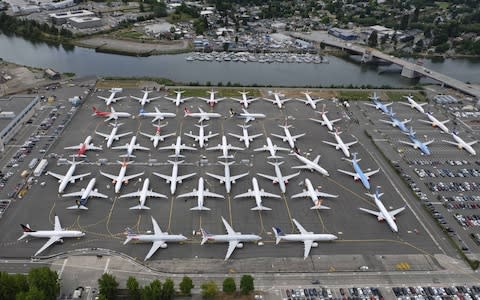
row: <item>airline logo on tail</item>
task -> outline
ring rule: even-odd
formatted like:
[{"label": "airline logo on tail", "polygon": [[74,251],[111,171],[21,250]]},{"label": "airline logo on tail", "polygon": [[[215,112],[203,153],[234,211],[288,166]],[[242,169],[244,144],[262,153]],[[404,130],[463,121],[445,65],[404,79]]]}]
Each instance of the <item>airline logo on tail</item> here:
[{"label": "airline logo on tail", "polygon": [[276,239],[276,243],[277,245],[280,241],[282,236],[286,236],[285,235],[282,230],[278,227],[274,227],[272,228],[275,234]]},{"label": "airline logo on tail", "polygon": [[190,110],[186,107],[184,109],[185,116],[187,116],[191,114]]},{"label": "airline logo on tail", "polygon": [[202,228],[200,228],[202,234],[202,238],[201,245],[202,245],[209,240],[212,235],[206,230]]},{"label": "airline logo on tail", "polygon": [[35,230],[32,230],[28,224],[27,225],[21,224],[20,225],[22,228],[24,232],[35,232]]}]

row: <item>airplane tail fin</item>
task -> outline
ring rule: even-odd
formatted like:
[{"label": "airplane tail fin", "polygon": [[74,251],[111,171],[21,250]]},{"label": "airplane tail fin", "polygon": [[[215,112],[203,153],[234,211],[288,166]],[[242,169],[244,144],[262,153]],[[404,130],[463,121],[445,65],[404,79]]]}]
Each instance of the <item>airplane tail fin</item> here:
[{"label": "airplane tail fin", "polygon": [[280,241],[282,237],[283,236],[285,235],[282,230],[278,227],[272,227],[272,229],[275,235],[276,240],[276,244],[278,244]]},{"label": "airplane tail fin", "polygon": [[150,208],[144,205],[140,205],[142,204],[128,208],[131,210],[150,210]]},{"label": "airplane tail fin", "polygon": [[190,110],[186,107],[184,109],[184,115],[187,116],[191,114]]},{"label": "airplane tail fin", "polygon": [[[207,207],[203,206],[198,206],[190,208],[191,211],[210,211],[211,209]],[[203,233],[202,234],[203,236]]]},{"label": "airplane tail fin", "polygon": [[281,159],[284,157],[275,155],[273,156],[268,156],[268,159]]},{"label": "airplane tail fin", "polygon": [[[218,156],[218,158],[225,159],[232,159],[235,157],[232,155],[226,155],[228,156],[223,155],[222,156]],[[229,162],[228,164],[230,164]]]},{"label": "airplane tail fin", "polygon": [[87,210],[89,209],[85,206],[86,202],[87,201],[81,200],[76,200],[76,205],[68,207],[66,208],[71,210],[74,209]]},{"label": "airplane tail fin", "polygon": [[179,158],[183,158],[186,156],[179,154],[171,154],[173,155],[169,155],[168,157]]},{"label": "airplane tail fin", "polygon": [[201,245],[205,244],[206,243],[208,239],[211,235],[208,231],[202,228],[201,227],[202,238]]},{"label": "airplane tail fin", "polygon": [[272,210],[271,208],[266,207],[262,205],[258,206],[257,206],[250,209],[250,210],[255,211]]},{"label": "airplane tail fin", "polygon": [[32,230],[29,225],[30,224],[23,225],[25,224],[20,224],[20,225],[22,228],[23,232],[22,236],[18,238],[18,240],[22,240],[23,239],[29,235],[29,233],[34,232],[36,231],[34,230]]},{"label": "airplane tail fin", "polygon": [[281,161],[277,162],[267,162],[270,164],[274,166],[279,166],[283,164],[284,162],[285,161]]}]

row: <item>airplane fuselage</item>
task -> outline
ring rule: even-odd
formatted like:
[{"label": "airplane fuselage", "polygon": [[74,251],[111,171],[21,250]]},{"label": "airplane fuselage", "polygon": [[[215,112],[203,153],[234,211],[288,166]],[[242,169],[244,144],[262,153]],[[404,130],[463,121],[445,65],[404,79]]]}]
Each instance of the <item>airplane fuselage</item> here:
[{"label": "airplane fuselage", "polygon": [[116,180],[115,181],[115,193],[119,193],[123,183],[126,172],[126,166],[122,166],[119,172],[119,174]]},{"label": "airplane fuselage", "polygon": [[286,234],[282,236],[280,236],[281,239],[287,241],[297,241],[302,242],[310,240],[313,241],[332,241],[338,239],[338,237],[332,234],[320,234],[308,233],[306,234]]},{"label": "airplane fuselage", "polygon": [[276,156],[276,149],[272,142],[270,138],[268,136],[267,141],[267,146],[271,156]]},{"label": "airplane fuselage", "polygon": [[[316,109],[316,104],[311,97],[309,93],[304,93],[304,96],[305,94],[307,104],[311,106],[313,108],[311,109]],[[331,129],[329,128],[329,130],[333,130]]]},{"label": "airplane fuselage", "polygon": [[200,126],[199,129],[199,135],[198,137],[199,147],[202,148],[205,146],[205,137],[204,126]]},{"label": "airplane fuselage", "polygon": [[249,93],[241,93],[242,97],[242,105],[246,108],[248,108],[248,104],[249,106],[247,95]]},{"label": "airplane fuselage", "polygon": [[81,202],[86,200],[88,199],[90,194],[94,187],[96,182],[96,178],[92,178],[89,182],[87,186],[83,192],[82,196],[81,197]]},{"label": "airplane fuselage", "polygon": [[163,234],[146,234],[130,235],[131,240],[133,240],[143,242],[152,242],[161,241],[165,242],[164,246],[161,248],[166,248],[166,243],[169,242],[178,242],[187,240],[186,236],[180,235],[172,235],[165,233],[161,233]]},{"label": "airplane fuselage", "polygon": [[292,150],[295,146],[295,143],[288,128],[286,126],[284,127],[283,127],[286,139],[291,149],[292,147]]},{"label": "airplane fuselage", "polygon": [[118,130],[118,126],[116,124],[112,129],[107,139],[107,148],[110,148],[114,140]]},{"label": "airplane fuselage", "polygon": [[248,149],[250,144],[250,138],[248,133],[248,129],[246,127],[242,127],[242,133],[244,140],[245,147]]},{"label": "airplane fuselage", "polygon": [[212,235],[208,237],[208,241],[221,242],[239,241],[242,242],[255,242],[261,240],[261,237],[257,235],[251,234],[246,234],[236,233],[230,235],[226,234],[222,235]]},{"label": "airplane fuselage", "polygon": [[144,181],[141,192],[139,199],[140,205],[143,206],[144,206],[145,202],[146,202],[147,194],[149,186],[149,180],[147,177]]},{"label": "airplane fuselage", "polygon": [[410,135],[409,136],[409,137],[413,144],[414,142],[414,148],[416,148],[420,149],[420,151],[426,155],[430,155],[431,153],[429,147],[420,141],[416,138]]},{"label": "airplane fuselage", "polygon": [[58,189],[58,193],[63,193],[63,192],[70,181],[74,173],[76,168],[76,164],[74,163],[73,163],[68,170],[63,180],[59,180],[60,184]]},{"label": "airplane fuselage", "polygon": [[432,123],[432,126],[435,127],[437,127],[443,131],[443,132],[448,133],[449,133],[449,129],[441,122],[432,115],[433,114],[428,113],[426,114],[428,118]]},{"label": "airplane fuselage", "polygon": [[476,152],[471,145],[467,144],[464,140],[457,135],[456,134],[452,134],[452,136],[457,143],[458,143],[458,147],[461,149],[464,149],[469,153],[473,155],[476,155]]},{"label": "airplane fuselage", "polygon": [[172,195],[175,193],[176,189],[178,173],[178,165],[176,162],[172,167],[172,172],[171,176],[170,189]]},{"label": "airplane fuselage", "polygon": [[327,113],[323,113],[321,114],[325,125],[326,125],[329,131],[333,131],[333,125],[329,119],[328,118],[326,114]]},{"label": "airplane fuselage", "polygon": [[133,154],[134,148],[136,144],[136,136],[133,136],[131,139],[131,140],[128,146],[127,151],[128,156],[131,156]]},{"label": "airplane fuselage", "polygon": [[414,99],[407,98],[409,99],[407,99],[410,104],[411,104],[411,108],[414,108],[423,114],[424,112],[425,114],[424,108],[413,100]]},{"label": "airplane fuselage", "polygon": [[53,236],[59,236],[67,238],[72,237],[82,237],[86,234],[82,232],[74,230],[64,230],[60,231],[50,230],[40,230],[38,231],[32,232],[28,232],[27,236],[38,238],[49,238]]},{"label": "airplane fuselage", "polygon": [[381,200],[375,195],[374,198],[375,205],[376,205],[383,217],[383,218],[389,226],[392,231],[394,232],[398,232],[398,228],[394,220],[391,216],[388,211],[385,207]]},{"label": "airplane fuselage", "polygon": [[284,179],[279,166],[277,165],[275,165],[275,172],[279,186],[283,194],[284,193],[286,192],[286,183]]},{"label": "airplane fuselage", "polygon": [[226,164],[225,163],[224,168],[225,186],[227,194],[228,193],[230,193],[231,189],[231,183],[232,185],[230,174],[230,168],[228,164]]},{"label": "airplane fuselage", "polygon": [[337,149],[341,149],[344,154],[346,157],[350,157],[349,147],[345,144],[339,134],[335,133],[335,140],[336,140],[338,145],[337,148]]},{"label": "airplane fuselage", "polygon": [[256,178],[252,178],[253,191],[255,196],[254,196],[256,203],[257,207],[261,207],[262,205],[262,200],[260,194],[260,190],[257,179]]},{"label": "airplane fuselage", "polygon": [[354,160],[353,161],[353,167],[357,175],[358,180],[360,180],[365,188],[368,190],[370,189],[370,185],[369,180],[360,167],[358,163]]},{"label": "airplane fuselage", "polygon": [[302,156],[296,153],[293,154],[299,159],[299,160],[307,165],[310,169],[310,170],[314,170],[325,176],[329,176],[329,172],[317,164]]}]

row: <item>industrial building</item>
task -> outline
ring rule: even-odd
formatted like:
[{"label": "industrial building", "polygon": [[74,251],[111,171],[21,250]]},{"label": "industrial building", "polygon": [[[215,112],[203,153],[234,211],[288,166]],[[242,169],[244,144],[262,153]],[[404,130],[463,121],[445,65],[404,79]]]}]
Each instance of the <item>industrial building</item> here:
[{"label": "industrial building", "polygon": [[358,35],[352,31],[350,30],[343,29],[337,28],[332,28],[328,30],[328,32],[329,34],[341,39],[346,40],[356,40],[358,37]]},{"label": "industrial building", "polygon": [[86,10],[76,10],[72,11],[68,11],[59,13],[55,13],[49,14],[50,20],[51,20],[53,24],[60,25],[67,23],[68,20],[73,17],[93,17],[94,13],[90,11]]},{"label": "industrial building", "polygon": [[73,26],[80,29],[96,27],[98,27],[102,26],[102,19],[94,16],[86,16],[84,17],[73,17],[69,18],[68,22]]}]

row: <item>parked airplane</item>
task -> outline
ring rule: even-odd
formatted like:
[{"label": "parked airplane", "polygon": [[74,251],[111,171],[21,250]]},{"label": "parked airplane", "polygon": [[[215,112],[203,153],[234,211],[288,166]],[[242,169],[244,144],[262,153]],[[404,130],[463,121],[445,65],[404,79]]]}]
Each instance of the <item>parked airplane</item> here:
[{"label": "parked airplane", "polygon": [[204,204],[204,198],[207,197],[221,198],[224,199],[224,196],[211,192],[207,189],[204,188],[204,182],[203,177],[200,177],[198,181],[198,190],[193,188],[193,192],[182,194],[177,196],[177,198],[192,197],[196,197],[197,199],[197,206],[192,208],[189,209],[191,210],[210,210],[210,208],[205,207]]},{"label": "parked airplane", "polygon": [[105,101],[106,105],[109,106],[113,103],[114,103],[118,100],[120,100],[126,98],[125,96],[119,97],[115,97],[117,93],[119,93],[123,91],[123,89],[121,88],[113,88],[108,91],[111,93],[109,97],[97,96],[99,98]]},{"label": "parked airplane", "polygon": [[182,183],[182,181],[195,175],[196,175],[196,173],[192,173],[187,175],[178,176],[178,166],[184,162],[185,161],[172,161],[168,160],[169,163],[172,164],[172,169],[171,176],[165,175],[159,173],[153,172],[153,174],[157,176],[166,180],[166,183],[170,183],[170,189],[172,196],[175,192],[177,183]]},{"label": "parked airplane", "polygon": [[82,162],[77,162],[76,163],[74,159],[70,161],[67,162],[71,165],[67,171],[66,175],[62,175],[49,171],[46,173],[58,179],[59,185],[58,189],[58,193],[63,193],[68,183],[73,183],[77,180],[90,175],[91,174],[90,172],[78,175],[73,175],[75,171],[77,165],[81,163]]},{"label": "parked airplane", "polygon": [[262,197],[281,198],[281,196],[270,193],[264,191],[264,189],[260,189],[258,183],[257,179],[253,176],[252,181],[253,190],[248,188],[248,192],[241,194],[235,196],[234,199],[241,198],[251,197],[255,198],[256,206],[250,209],[253,211],[258,210],[271,210],[271,208],[266,207],[262,205]]},{"label": "parked airplane", "polygon": [[240,124],[238,125],[241,129],[242,127],[242,135],[232,134],[234,133],[227,133],[230,135],[239,139],[239,140],[244,142],[246,148],[248,149],[250,144],[253,140],[253,139],[263,135],[262,133],[251,135],[248,134],[248,128],[252,125],[242,125]]},{"label": "parked airplane", "polygon": [[232,145],[227,143],[226,135],[225,137],[223,134],[222,139],[222,144],[218,144],[217,146],[210,147],[205,150],[218,150],[222,151],[222,155],[218,157],[227,159],[228,158],[233,158],[233,155],[229,155],[228,152],[230,150],[234,150],[239,151],[244,150],[244,148],[232,146]]},{"label": "parked airplane", "polygon": [[198,98],[202,100],[206,101],[206,103],[212,107],[220,101],[226,99],[225,97],[219,98],[215,98],[215,94],[219,93],[217,92],[219,91],[215,91],[212,89],[211,91],[207,91],[208,95],[209,93],[209,98],[199,97]]},{"label": "parked airplane", "polygon": [[332,241],[338,239],[338,237],[332,234],[316,234],[312,232],[308,232],[296,219],[292,219],[297,228],[300,233],[298,234],[286,234],[278,227],[274,227],[272,228],[274,232],[276,239],[276,245],[282,240],[289,241],[300,241],[304,243],[304,259],[306,259],[309,255],[311,248],[314,247],[314,248],[318,247],[318,243],[315,241]]},{"label": "parked airplane", "polygon": [[276,145],[274,145],[269,137],[266,138],[267,144],[262,147],[254,149],[255,152],[262,151],[268,151],[270,152],[270,156],[267,158],[283,158],[279,156],[276,156],[276,151],[290,151],[290,149],[279,147]]},{"label": "parked airplane", "polygon": [[149,183],[150,183],[148,178],[147,177],[144,181],[141,191],[140,189],[136,192],[125,194],[119,197],[120,198],[135,197],[139,197],[139,205],[128,208],[131,210],[140,210],[144,209],[146,210],[150,210],[150,208],[146,206],[145,205],[145,204],[147,197],[168,198],[164,195],[159,193],[153,192],[153,190],[149,189]]},{"label": "parked airplane", "polygon": [[204,148],[205,144],[206,141],[207,143],[209,139],[214,137],[218,135],[218,133],[212,133],[212,131],[208,131],[210,132],[206,135],[205,134],[204,128],[208,126],[209,125],[199,125],[195,124],[195,126],[199,128],[199,132],[198,135],[194,135],[191,130],[189,133],[184,133],[184,135],[185,135],[192,138],[199,143],[199,147],[202,148]]},{"label": "parked airplane", "polygon": [[315,204],[309,209],[330,209],[329,207],[325,206],[322,205],[323,200],[318,198],[321,197],[325,197],[336,198],[339,196],[321,192],[314,188],[311,182],[307,177],[304,182],[305,182],[305,188],[302,193],[294,194],[291,198],[309,197],[313,202]]},{"label": "parked airplane", "polygon": [[276,134],[270,134],[273,136],[282,139],[283,142],[288,142],[289,145],[292,149],[295,148],[295,143],[297,139],[304,136],[306,134],[304,133],[292,136],[289,129],[290,127],[291,129],[292,125],[287,125],[285,122],[285,125],[277,125],[281,128],[283,128],[285,136],[280,135]]},{"label": "parked airplane", "polygon": [[274,104],[275,106],[276,104],[278,108],[281,109],[283,108],[283,104],[288,101],[291,100],[290,98],[284,99],[279,98],[282,96],[280,93],[276,92],[273,93],[274,99],[264,98],[263,99],[268,101]]},{"label": "parked airplane", "polygon": [[101,136],[104,137],[107,142],[107,148],[110,148],[112,145],[113,141],[116,141],[120,139],[122,137],[131,134],[132,132],[123,133],[121,134],[117,134],[118,128],[123,124],[121,123],[117,124],[116,122],[114,123],[110,123],[110,124],[112,127],[110,134],[100,133],[102,132],[95,131],[96,134]]},{"label": "parked airplane", "polygon": [[388,106],[392,105],[393,103],[384,104],[380,101],[379,96],[378,98],[375,92],[372,96],[368,98],[371,99],[373,103],[374,104],[366,103],[365,104],[365,105],[374,107],[377,109],[382,111],[383,113],[388,114]]},{"label": "parked airplane", "polygon": [[425,113],[423,106],[427,105],[427,103],[424,103],[420,104],[415,101],[414,100],[412,96],[402,96],[407,99],[408,103],[400,102],[398,103],[409,106],[412,108],[414,108],[423,114]]},{"label": "parked airplane", "polygon": [[435,141],[433,139],[429,141],[425,142],[421,142],[415,135],[415,133],[411,127],[410,130],[408,134],[408,136],[411,141],[412,142],[408,142],[400,140],[398,141],[401,143],[406,144],[411,146],[415,149],[420,149],[421,152],[426,155],[430,155],[432,153],[431,152],[428,146],[429,145]]},{"label": "parked airplane", "polygon": [[171,145],[171,146],[160,147],[159,150],[174,150],[174,154],[173,155],[169,155],[169,157],[183,157],[185,156],[180,154],[181,150],[187,150],[196,151],[197,149],[193,147],[186,146],[186,145],[181,143],[181,136],[177,136],[177,138],[176,143]]},{"label": "parked airplane", "polygon": [[63,149],[72,150],[78,150],[76,156],[85,157],[85,153],[89,150],[103,150],[102,147],[98,147],[96,146],[92,143],[90,143],[92,138],[91,136],[87,136],[84,142],[76,146],[63,147],[65,148]]},{"label": "parked airplane", "polygon": [[311,92],[307,91],[306,92],[302,92],[300,93],[304,94],[306,99],[300,99],[298,98],[296,99],[305,103],[305,105],[310,105],[312,109],[316,109],[316,103],[320,102],[321,101],[325,99],[315,99],[317,100],[312,99],[311,94]]},{"label": "parked airplane", "polygon": [[136,150],[143,150],[148,151],[151,149],[146,147],[140,146],[140,144],[138,143],[136,143],[136,136],[132,136],[130,143],[125,144],[124,146],[120,146],[112,147],[112,149],[116,150],[121,149],[123,150],[124,148],[127,152],[127,154],[121,155],[119,156],[122,157],[134,157],[136,156],[132,153]]},{"label": "parked airplane", "polygon": [[142,108],[140,111],[139,116],[144,117],[149,117],[153,118],[152,123],[157,121],[159,120],[163,120],[166,118],[174,118],[176,117],[176,113],[162,112],[156,107],[155,108],[155,112],[145,112]]},{"label": "parked airplane", "polygon": [[329,176],[329,174],[327,170],[326,170],[318,164],[321,155],[317,155],[317,156],[314,160],[310,160],[303,156],[294,152],[293,151],[293,155],[294,155],[305,165],[297,166],[293,166],[292,169],[307,169],[311,171],[311,172],[316,171],[324,176]]},{"label": "parked airplane", "polygon": [[140,97],[130,96],[131,98],[136,100],[140,102],[141,107],[144,107],[145,104],[150,102],[151,101],[162,98],[162,96],[152,97],[149,98],[148,95],[153,91],[143,90],[143,95],[140,99]]},{"label": "parked airplane", "polygon": [[26,225],[20,224],[23,230],[23,235],[17,240],[21,240],[27,237],[42,238],[50,238],[34,255],[35,257],[41,253],[50,246],[59,240],[63,244],[63,238],[77,238],[82,237],[86,234],[82,232],[74,230],[66,230],[62,228],[59,220],[58,216],[55,216],[54,230],[41,230],[37,231],[32,229],[28,224]]},{"label": "parked airplane", "polygon": [[127,229],[127,237],[123,244],[125,245],[132,240],[142,242],[152,242],[152,246],[145,258],[144,261],[148,260],[159,248],[163,249],[167,248],[167,242],[182,242],[188,239],[182,235],[171,235],[165,231],[163,233],[155,219],[151,216],[154,231],[153,234],[135,234],[129,229]]},{"label": "parked airplane", "polygon": [[235,183],[236,181],[237,180],[246,176],[250,173],[247,173],[249,172],[238,175],[232,176],[230,174],[230,167],[228,167],[236,162],[233,161],[229,162],[225,162],[219,161],[218,163],[224,165],[224,176],[212,174],[213,173],[206,172],[207,175],[212,177],[215,178],[220,181],[220,184],[225,184],[226,192],[230,193],[231,189],[231,185]]},{"label": "parked airplane", "polygon": [[112,120],[118,120],[118,118],[127,117],[131,117],[131,114],[126,112],[116,112],[112,106],[110,108],[111,111],[110,112],[106,111],[99,111],[94,105],[93,108],[94,116],[98,116],[106,118],[105,122]]},{"label": "parked airplane", "polygon": [[310,120],[320,123],[322,126],[326,126],[327,127],[329,131],[333,131],[333,124],[341,120],[341,118],[333,120],[329,120],[329,119],[327,116],[328,111],[325,111],[325,105],[322,106],[322,110],[321,112],[315,111],[320,114],[322,118],[322,120],[314,119],[315,118],[310,118]]},{"label": "parked airplane", "polygon": [[234,109],[230,109],[230,113],[232,116],[236,116],[237,118],[241,118],[245,119],[245,123],[248,123],[249,121],[253,121],[257,119],[262,119],[266,117],[265,114],[259,113],[252,113],[248,112],[245,108],[242,108],[242,112],[240,114],[232,110]]},{"label": "parked airplane", "polygon": [[373,211],[368,209],[362,208],[358,208],[361,210],[368,213],[376,216],[379,222],[385,220],[388,225],[393,232],[398,233],[398,228],[395,222],[395,215],[396,215],[403,211],[406,207],[404,206],[400,208],[390,211],[386,209],[380,198],[384,194],[380,192],[380,188],[378,185],[375,191],[375,194],[366,193],[366,195],[372,197],[374,200],[375,204],[380,211]]},{"label": "parked airplane", "polygon": [[395,114],[391,111],[390,115],[389,113],[390,121],[381,119],[379,119],[379,121],[384,123],[389,124],[400,129],[402,132],[407,133],[409,132],[408,128],[405,125],[411,121],[411,119],[407,120],[404,120],[403,122],[394,117]]},{"label": "parked airplane", "polygon": [[221,218],[228,234],[220,235],[214,235],[209,233],[205,229],[201,228],[202,238],[201,245],[204,245],[207,241],[220,242],[228,242],[229,244],[227,252],[224,260],[228,260],[235,249],[236,248],[243,248],[243,242],[256,242],[262,239],[260,236],[252,234],[243,234],[240,232],[236,232],[227,222],[222,216]]},{"label": "parked airplane", "polygon": [[76,200],[76,205],[72,206],[66,208],[68,209],[74,209],[89,210],[86,206],[89,197],[110,198],[106,195],[98,192],[98,190],[94,188],[96,182],[96,178],[92,178],[89,182],[86,188],[82,188],[81,191],[77,192],[70,193],[62,195],[62,197],[80,197],[80,200]]},{"label": "parked airplane", "polygon": [[437,127],[446,133],[450,133],[449,129],[444,125],[450,120],[440,121],[436,118],[435,118],[431,112],[424,113],[430,121],[418,119],[420,120],[417,121],[424,123],[431,124],[433,128],[434,127]]},{"label": "parked airplane", "polygon": [[126,173],[127,166],[132,162],[130,161],[126,161],[122,162],[118,161],[118,163],[122,165],[121,166],[118,176],[113,175],[100,171],[101,174],[106,177],[111,179],[113,181],[111,182],[115,184],[115,193],[119,193],[123,183],[128,184],[128,181],[132,179],[143,175],[145,173],[143,172],[132,175],[127,176]]},{"label": "parked airplane", "polygon": [[271,163],[273,162],[267,162],[275,167],[275,176],[265,175],[266,174],[257,173],[259,176],[272,180],[273,184],[274,184],[278,183],[282,193],[286,193],[286,184],[288,184],[288,181],[293,178],[299,175],[301,173],[299,172],[287,176],[283,176],[281,172],[280,165],[284,163],[283,161],[281,162],[277,162]]},{"label": "parked airplane", "polygon": [[476,140],[468,143],[458,136],[456,132],[452,132],[452,137],[455,141],[455,142],[443,140],[442,141],[456,146],[460,149],[464,149],[469,153],[472,155],[476,155],[476,151],[471,147],[479,141]]},{"label": "parked airplane", "polygon": [[360,180],[365,188],[369,191],[370,187],[369,178],[373,175],[379,172],[380,169],[375,170],[366,172],[366,173],[361,169],[358,163],[361,160],[356,158],[357,153],[352,153],[353,157],[351,161],[354,169],[355,173],[338,169],[337,170],[342,173],[352,176],[355,181]]},{"label": "parked airplane", "polygon": [[211,113],[203,111],[202,108],[199,107],[199,112],[197,113],[192,113],[186,106],[184,110],[185,114],[185,117],[189,116],[195,118],[199,118],[199,123],[201,122],[210,120],[210,118],[220,118],[222,115],[218,113]]},{"label": "parked airplane", "polygon": [[190,97],[182,98],[181,94],[182,95],[185,91],[175,91],[176,95],[176,97],[174,98],[166,96],[164,98],[171,101],[178,107],[180,104],[185,102],[185,101],[190,99],[194,97]]},{"label": "parked airplane", "polygon": [[175,133],[171,133],[163,135],[160,134],[161,130],[161,128],[166,126],[168,124],[159,125],[161,124],[156,125],[154,123],[153,126],[157,128],[156,129],[155,135],[148,134],[143,132],[138,132],[142,135],[149,138],[153,143],[154,148],[156,148],[161,140],[162,143],[163,142],[165,138],[176,135]]},{"label": "parked airplane", "polygon": [[340,135],[343,132],[338,131],[338,129],[337,127],[335,132],[328,132],[332,134],[333,134],[337,143],[330,142],[326,141],[322,141],[325,143],[329,145],[334,146],[336,150],[342,150],[342,151],[346,158],[350,157],[350,150],[349,152],[350,146],[351,146],[357,143],[359,141],[355,141],[348,143],[344,143]]},{"label": "parked airplane", "polygon": [[239,91],[242,97],[241,99],[232,97],[230,98],[241,103],[244,107],[244,108],[248,108],[248,105],[252,102],[259,99],[260,98],[248,98],[248,96],[249,92],[244,90],[243,92]]}]

